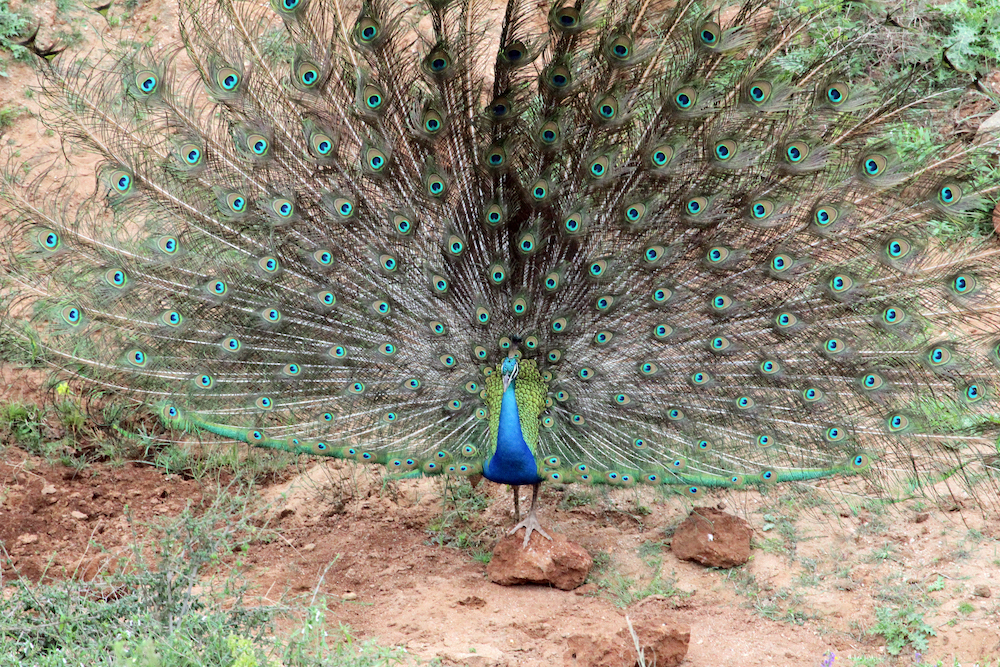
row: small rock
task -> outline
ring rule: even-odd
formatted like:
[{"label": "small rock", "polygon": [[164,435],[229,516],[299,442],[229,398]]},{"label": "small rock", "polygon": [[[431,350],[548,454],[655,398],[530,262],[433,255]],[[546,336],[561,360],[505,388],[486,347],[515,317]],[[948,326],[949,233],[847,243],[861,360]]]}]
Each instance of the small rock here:
[{"label": "small rock", "polygon": [[752,530],[745,520],[709,507],[693,508],[690,516],[675,530],[671,543],[672,552],[681,560],[690,560],[712,567],[729,568],[746,563],[749,559]]},{"label": "small rock", "polygon": [[575,589],[574,593],[579,596],[591,595],[598,591],[598,586],[593,583],[589,583]]},{"label": "small rock", "polygon": [[991,590],[988,586],[984,584],[976,585],[973,591],[973,595],[984,598],[991,598]]},{"label": "small rock", "polygon": [[487,574],[491,582],[506,586],[530,583],[551,585],[562,590],[571,590],[583,584],[593,564],[592,559],[585,549],[554,532],[550,541],[540,535],[533,534],[527,548],[522,547],[524,536],[521,529],[516,534],[507,536],[498,543],[493,552],[491,561],[487,566]]},{"label": "small rock", "polygon": [[349,601],[356,600],[358,597],[357,593],[353,592],[347,592],[341,596],[343,601]]},{"label": "small rock", "polygon": [[305,545],[302,548],[303,551],[308,552],[313,550],[317,547],[315,543],[310,543]]},{"label": "small rock", "polygon": [[461,665],[467,667],[500,667],[509,664],[507,659],[500,650],[492,646],[476,645],[472,651],[462,652],[449,649],[444,649],[438,652],[437,657],[441,659],[447,664]]},{"label": "small rock", "polygon": [[[638,663],[634,639],[626,626],[616,633],[599,636],[576,635],[568,638],[564,664],[568,666],[591,667],[632,667]],[[660,667],[674,667],[684,662],[690,639],[690,625],[648,621],[632,623],[643,654],[644,664]]]},{"label": "small rock", "polygon": [[929,513],[918,513],[913,521],[918,524],[926,522],[929,518]]},{"label": "small rock", "polygon": [[478,609],[482,608],[486,606],[486,602],[482,599],[477,596],[470,596],[458,601],[458,605],[467,607],[473,609]]},{"label": "small rock", "polygon": [[43,487],[41,491],[41,495],[51,495],[57,493],[57,489],[52,485],[50,484]]},{"label": "small rock", "polygon": [[856,590],[857,587],[855,581],[846,578],[837,580],[834,585],[839,590],[849,592]]},{"label": "small rock", "polygon": [[88,515],[82,512],[74,510],[70,514],[71,517],[78,520],[86,520],[88,517]]},{"label": "small rock", "polygon": [[440,496],[436,494],[430,493],[421,498],[418,504],[425,507],[430,506],[440,501]]},{"label": "small rock", "polygon": [[37,534],[21,534],[17,539],[18,542],[25,545],[34,543],[38,541],[39,537]]},{"label": "small rock", "polygon": [[296,510],[294,508],[286,507],[281,510],[279,514],[279,519],[284,519],[288,517],[296,514]]}]

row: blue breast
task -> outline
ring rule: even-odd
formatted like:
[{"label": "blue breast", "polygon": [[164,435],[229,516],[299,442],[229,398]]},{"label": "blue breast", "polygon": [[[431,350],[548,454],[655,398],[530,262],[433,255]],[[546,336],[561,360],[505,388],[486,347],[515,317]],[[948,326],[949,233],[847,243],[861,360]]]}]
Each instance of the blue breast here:
[{"label": "blue breast", "polygon": [[523,437],[515,395],[514,382],[503,394],[499,420],[497,446],[493,456],[486,460],[483,473],[486,478],[497,483],[520,485],[535,484],[543,480],[539,476],[534,456]]}]

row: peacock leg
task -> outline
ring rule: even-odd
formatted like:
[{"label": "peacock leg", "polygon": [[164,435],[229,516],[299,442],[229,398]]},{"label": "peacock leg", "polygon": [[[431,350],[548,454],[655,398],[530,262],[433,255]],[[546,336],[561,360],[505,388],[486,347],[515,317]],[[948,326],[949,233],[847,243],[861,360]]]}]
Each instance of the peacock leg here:
[{"label": "peacock leg", "polygon": [[537,500],[540,484],[534,484],[531,507],[527,516],[510,530],[508,534],[514,534],[521,528],[525,528],[525,534],[523,543],[523,547],[527,548],[531,534],[534,530],[547,539],[552,539],[541,527],[536,515]]},{"label": "peacock leg", "polygon": [[511,485],[513,492],[513,496],[515,519],[515,523],[520,522],[519,495],[519,485]]}]

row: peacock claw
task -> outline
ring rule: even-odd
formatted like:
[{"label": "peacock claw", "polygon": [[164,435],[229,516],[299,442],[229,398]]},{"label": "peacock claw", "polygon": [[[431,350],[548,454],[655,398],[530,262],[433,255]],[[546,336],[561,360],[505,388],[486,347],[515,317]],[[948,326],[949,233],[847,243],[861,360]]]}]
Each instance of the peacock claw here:
[{"label": "peacock claw", "polygon": [[525,528],[525,534],[522,547],[527,548],[532,532],[537,532],[548,540],[552,540],[551,536],[543,530],[538,520],[534,511],[532,510],[523,521],[520,522],[511,529],[508,534],[513,535],[521,528]]}]

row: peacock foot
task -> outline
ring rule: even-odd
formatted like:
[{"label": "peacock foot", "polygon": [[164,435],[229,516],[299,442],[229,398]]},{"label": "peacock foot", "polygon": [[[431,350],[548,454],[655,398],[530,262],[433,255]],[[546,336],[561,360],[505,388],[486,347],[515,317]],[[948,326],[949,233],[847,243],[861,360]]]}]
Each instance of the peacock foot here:
[{"label": "peacock foot", "polygon": [[525,532],[523,544],[523,548],[527,548],[532,532],[537,532],[545,538],[551,541],[552,537],[544,531],[541,526],[533,509],[526,517],[512,528],[507,534],[511,535],[515,534],[519,529],[524,528]]}]

